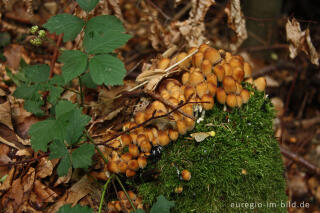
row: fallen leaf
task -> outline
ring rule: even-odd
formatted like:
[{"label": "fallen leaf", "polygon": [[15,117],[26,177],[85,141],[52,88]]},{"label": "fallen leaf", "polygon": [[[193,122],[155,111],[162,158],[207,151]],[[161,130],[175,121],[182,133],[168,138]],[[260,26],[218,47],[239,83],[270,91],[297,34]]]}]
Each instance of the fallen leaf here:
[{"label": "fallen leaf", "polygon": [[87,175],[85,175],[76,183],[69,189],[67,191],[55,204],[48,209],[48,212],[57,212],[62,205],[67,204],[71,204],[75,205],[77,202],[88,194],[92,192],[93,192],[94,188],[93,188],[92,184]]},{"label": "fallen leaf", "polygon": [[9,172],[5,180],[3,181],[5,182],[0,182],[0,196],[5,192],[11,187],[11,185],[13,178],[15,170],[15,167],[12,167]]},{"label": "fallen leaf", "polygon": [[13,70],[13,73],[19,69],[20,63],[21,58],[23,58],[28,65],[30,62],[30,58],[29,58],[27,53],[22,45],[15,44],[11,44],[5,48],[3,55],[6,57],[6,64],[9,68]]},{"label": "fallen leaf", "polygon": [[33,187],[35,179],[35,169],[31,167],[30,167],[26,175],[23,176],[22,181],[23,189],[24,193],[30,192]]},{"label": "fallen leaf", "polygon": [[42,183],[41,181],[37,180],[36,180],[34,184],[34,191],[42,202],[54,202],[55,200],[58,196],[56,193],[47,186]]},{"label": "fallen leaf", "polygon": [[215,136],[215,132],[213,131],[209,131],[211,132],[199,132],[190,134],[190,136],[198,142],[202,142],[204,140],[208,137],[213,137]]},{"label": "fallen leaf", "polygon": [[311,63],[312,63],[318,66],[319,64],[319,57],[317,52],[311,41],[309,29],[304,30],[306,31],[301,31],[300,23],[294,18],[291,20],[291,22],[289,18],[286,24],[286,33],[287,39],[290,43],[289,47],[290,57],[294,58],[298,55],[299,51],[302,51],[306,53],[310,58]]},{"label": "fallen leaf", "polygon": [[11,102],[7,101],[1,104],[0,105],[0,123],[1,123],[5,125],[11,129],[12,131],[13,129],[13,127],[11,117],[11,110],[10,103]]},{"label": "fallen leaf", "polygon": [[40,162],[37,166],[37,177],[42,178],[43,178],[47,177],[51,175],[53,171],[53,167],[54,167],[51,161],[47,158],[41,158]]}]

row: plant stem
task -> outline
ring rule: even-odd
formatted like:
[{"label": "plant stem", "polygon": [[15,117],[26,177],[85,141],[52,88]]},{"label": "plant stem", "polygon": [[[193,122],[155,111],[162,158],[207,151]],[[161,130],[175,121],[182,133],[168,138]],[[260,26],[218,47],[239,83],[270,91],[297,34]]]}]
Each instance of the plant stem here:
[{"label": "plant stem", "polygon": [[100,149],[95,143],[91,136],[89,134],[87,130],[85,130],[85,132],[87,139],[89,139],[91,143],[95,146],[95,148],[99,154],[103,159],[106,164],[108,163],[108,161],[105,157]]},{"label": "plant stem", "polygon": [[104,185],[102,194],[100,202],[99,207],[98,213],[101,213],[102,209],[102,207],[106,191],[108,185],[115,175],[113,173],[109,178]]},{"label": "plant stem", "polygon": [[136,209],[134,205],[127,192],[118,176],[115,176],[116,179],[124,192],[131,205],[134,210],[135,212],[136,210]]},{"label": "plant stem", "polygon": [[84,102],[84,95],[82,89],[82,83],[80,75],[78,78],[79,80],[80,98],[81,102],[80,100],[80,106],[83,106]]}]

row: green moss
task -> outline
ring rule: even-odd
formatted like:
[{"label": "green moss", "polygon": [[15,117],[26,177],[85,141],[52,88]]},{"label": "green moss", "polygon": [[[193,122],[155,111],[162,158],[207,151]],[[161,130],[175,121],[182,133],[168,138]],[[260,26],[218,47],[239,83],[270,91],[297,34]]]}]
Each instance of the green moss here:
[{"label": "green moss", "polygon": [[[280,202],[286,203],[287,199],[285,192],[285,183],[283,175],[283,168],[278,145],[273,136],[272,122],[275,113],[269,100],[264,97],[264,93],[256,92],[249,102],[240,109],[236,109],[226,112],[222,110],[222,106],[216,105],[213,110],[206,112],[206,119],[202,123],[197,124],[193,132],[199,132],[216,131],[216,137],[210,137],[199,143],[189,139],[188,134],[166,148],[161,159],[155,166],[161,170],[159,178],[155,181],[137,185],[139,193],[143,198],[145,203],[150,205],[155,202],[157,196],[162,194],[169,200],[174,200],[176,205],[171,212],[183,213],[188,212],[197,212],[201,213],[214,212],[286,212],[286,208],[281,208]],[[193,174],[190,182],[181,181],[177,173],[177,169],[181,171],[186,168]],[[174,192],[177,186],[183,186],[183,192],[179,194]],[[255,209],[251,206],[239,208],[239,205],[247,205],[255,205]],[[276,203],[276,207],[269,208],[265,206]]]}]

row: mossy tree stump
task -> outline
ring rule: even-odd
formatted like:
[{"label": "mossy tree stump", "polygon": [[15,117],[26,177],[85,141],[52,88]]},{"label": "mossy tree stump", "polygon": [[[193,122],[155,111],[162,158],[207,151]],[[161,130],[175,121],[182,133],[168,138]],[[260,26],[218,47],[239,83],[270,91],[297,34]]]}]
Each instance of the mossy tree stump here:
[{"label": "mossy tree stump", "polygon": [[[155,202],[157,196],[163,195],[169,200],[175,201],[175,207],[170,211],[179,213],[192,212],[206,213],[213,212],[287,212],[286,208],[280,205],[287,202],[283,167],[278,144],[273,135],[272,122],[274,115],[274,111],[269,99],[264,97],[264,93],[255,91],[249,102],[241,107],[233,109],[228,112],[223,111],[223,106],[217,105],[210,111],[206,112],[205,120],[196,126],[192,132],[201,132],[216,131],[216,136],[207,138],[198,144],[195,140],[190,140],[190,134],[184,135],[165,149],[160,160],[148,168],[158,168],[162,172],[155,181],[143,183],[137,186],[139,194],[143,197],[145,204],[150,205]],[[187,182],[180,179],[178,173],[185,169],[189,170],[192,175],[191,180]],[[177,187],[183,187],[183,191],[179,193],[174,192]]]}]

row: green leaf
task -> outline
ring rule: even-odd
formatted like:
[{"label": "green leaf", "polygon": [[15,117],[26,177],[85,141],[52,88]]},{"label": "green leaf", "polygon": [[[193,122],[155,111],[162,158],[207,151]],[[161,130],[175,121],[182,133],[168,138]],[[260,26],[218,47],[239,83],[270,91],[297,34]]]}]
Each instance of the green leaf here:
[{"label": "green leaf", "polygon": [[44,104],[42,100],[38,100],[36,101],[28,99],[26,99],[24,103],[24,106],[25,110],[34,114],[37,116],[43,116],[44,114],[43,110],[41,108],[42,105]]},{"label": "green leaf", "polygon": [[60,161],[57,169],[57,173],[59,177],[64,176],[66,176],[67,175],[69,170],[71,166],[71,161],[69,153],[68,155],[62,157]]},{"label": "green leaf", "polygon": [[59,99],[61,94],[62,93],[64,89],[60,87],[58,87],[50,86],[49,89],[49,93],[48,100],[51,104],[55,105]]},{"label": "green leaf", "polygon": [[34,65],[28,66],[23,69],[23,71],[25,74],[26,78],[32,82],[37,83],[45,82],[48,80],[50,73],[50,67],[46,64],[37,64],[39,65]]},{"label": "green leaf", "polygon": [[69,204],[65,205],[61,207],[60,208],[57,213],[93,213],[93,210],[90,208],[86,206],[82,206],[78,204],[72,208],[71,205],[72,204]]},{"label": "green leaf", "polygon": [[63,115],[66,113],[67,113],[73,110],[77,107],[76,104],[74,104],[69,101],[65,100],[60,100],[62,101],[59,101],[55,109],[56,117],[58,119]]},{"label": "green leaf", "polygon": [[152,208],[151,209],[150,213],[170,213],[170,208],[174,207],[174,201],[169,201],[162,195],[161,195],[157,197],[157,202],[153,204]]},{"label": "green leaf", "polygon": [[62,75],[55,75],[55,76],[51,78],[48,82],[48,83],[52,85],[63,86],[66,84],[64,79]]},{"label": "green leaf", "polygon": [[71,166],[71,162],[70,155],[67,149],[65,144],[60,140],[54,140],[49,146],[50,151],[49,158],[50,159],[54,159],[61,158],[57,170],[58,176],[64,176],[68,174],[69,169]]},{"label": "green leaf", "polygon": [[55,139],[57,132],[56,121],[54,120],[48,120],[50,119],[42,121],[36,123],[31,126],[29,130],[29,134],[31,137],[31,142],[32,148],[36,151],[40,150],[43,151],[47,151],[47,147],[48,143],[54,139]]},{"label": "green leaf", "polygon": [[90,121],[91,117],[88,116],[82,113],[80,108],[75,108],[75,109],[69,112],[64,114],[59,118],[58,122],[65,126],[65,139],[70,145],[75,143],[79,141],[80,137],[83,135],[83,131],[88,122]]},{"label": "green leaf", "polygon": [[37,93],[38,89],[38,86],[36,85],[29,86],[25,84],[20,85],[22,86],[16,88],[15,92],[13,94],[16,98],[29,99],[34,99],[32,100],[40,99],[40,94]]},{"label": "green leaf", "polygon": [[92,54],[105,53],[109,53],[113,51],[113,50],[122,46],[129,40],[131,36],[127,34],[124,34],[125,30],[120,20],[113,16],[106,15],[102,16],[97,16],[89,20],[86,26],[85,30],[85,34],[83,42],[83,45],[87,53]]},{"label": "green leaf", "polygon": [[87,12],[89,12],[93,9],[94,9],[97,4],[99,0],[76,0],[80,7]]},{"label": "green leaf", "polygon": [[70,14],[64,14],[59,14],[50,18],[47,23],[42,26],[48,29],[50,33],[55,33],[58,35],[62,33],[64,33],[63,40],[64,42],[75,39],[75,37],[79,34],[83,27],[85,23],[83,20],[77,17]]},{"label": "green leaf", "polygon": [[122,62],[122,61],[117,58],[107,54],[103,55],[97,55],[92,58],[89,62],[90,75],[91,75],[93,82],[99,85],[103,83],[108,86],[118,85],[122,85],[123,83],[123,79],[126,73],[126,71]]},{"label": "green leaf", "polygon": [[62,74],[65,81],[66,82],[68,82],[81,74],[86,71],[88,58],[87,59],[87,55],[80,51],[76,50],[66,50],[68,51],[63,51],[63,52],[59,58],[60,62],[64,63],[63,67],[62,68]]},{"label": "green leaf", "polygon": [[87,169],[92,163],[92,156],[94,153],[94,149],[95,149],[93,144],[82,144],[81,146],[74,151],[72,153],[72,163],[74,168],[83,168]]},{"label": "green leaf", "polygon": [[84,74],[81,78],[81,79],[83,83],[87,88],[94,89],[97,87],[97,84],[94,83],[91,77],[90,73],[88,73]]}]

